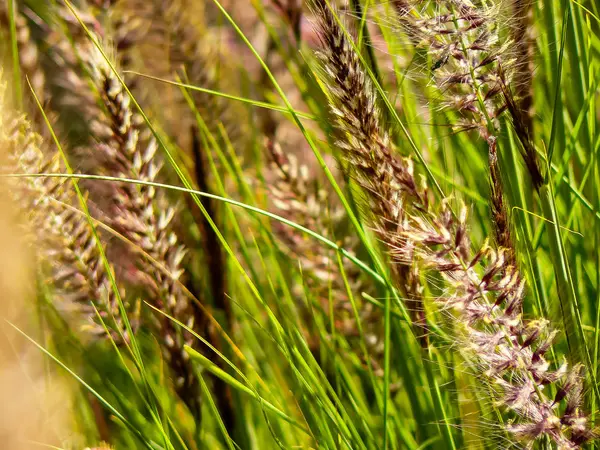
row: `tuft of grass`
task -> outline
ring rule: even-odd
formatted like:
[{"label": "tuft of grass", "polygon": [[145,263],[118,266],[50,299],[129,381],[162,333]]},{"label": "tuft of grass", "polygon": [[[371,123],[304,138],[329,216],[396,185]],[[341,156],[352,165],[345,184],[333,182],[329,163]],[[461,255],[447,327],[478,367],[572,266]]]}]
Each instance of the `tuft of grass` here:
[{"label": "tuft of grass", "polygon": [[57,2],[9,0],[0,6],[0,64],[7,87],[0,108],[0,142],[8,157],[1,170],[7,193],[21,208],[22,241],[34,251],[36,315],[6,328],[47,357],[48,382],[64,376],[73,387],[74,430],[42,444],[53,448],[251,449],[288,448],[406,449],[596,449],[598,400],[600,191],[598,105],[600,15],[595,1],[463,0],[434,1],[418,0],[253,0],[248,2],[180,0]]}]

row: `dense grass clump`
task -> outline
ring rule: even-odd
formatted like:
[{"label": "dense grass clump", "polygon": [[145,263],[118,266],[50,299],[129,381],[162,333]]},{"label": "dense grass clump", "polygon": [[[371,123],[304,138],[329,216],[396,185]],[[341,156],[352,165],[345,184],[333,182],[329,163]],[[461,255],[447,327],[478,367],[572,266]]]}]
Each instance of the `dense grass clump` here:
[{"label": "dense grass clump", "polygon": [[[600,209],[599,8],[595,1],[505,0],[251,0],[149,0],[76,1],[0,0],[0,112],[1,264],[8,268],[0,281],[4,293],[0,376],[7,412],[0,419],[0,437],[9,448],[182,449],[346,448],[351,449],[593,449],[597,444],[598,362],[600,343]],[[18,408],[17,391],[28,403]]]}]

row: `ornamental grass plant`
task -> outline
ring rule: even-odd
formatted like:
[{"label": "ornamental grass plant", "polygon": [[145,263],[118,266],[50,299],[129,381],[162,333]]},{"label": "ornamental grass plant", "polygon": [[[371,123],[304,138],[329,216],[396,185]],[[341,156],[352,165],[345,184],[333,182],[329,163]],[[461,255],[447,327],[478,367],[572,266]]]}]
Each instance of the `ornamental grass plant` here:
[{"label": "ornamental grass plant", "polygon": [[[600,343],[600,107],[600,8],[593,0],[51,0],[0,0],[0,188],[2,192],[2,277],[2,349],[6,362],[0,369],[7,407],[0,417],[0,439],[7,448],[121,449],[498,449],[593,449],[600,445],[598,363]],[[15,407],[20,393],[28,406]]]}]

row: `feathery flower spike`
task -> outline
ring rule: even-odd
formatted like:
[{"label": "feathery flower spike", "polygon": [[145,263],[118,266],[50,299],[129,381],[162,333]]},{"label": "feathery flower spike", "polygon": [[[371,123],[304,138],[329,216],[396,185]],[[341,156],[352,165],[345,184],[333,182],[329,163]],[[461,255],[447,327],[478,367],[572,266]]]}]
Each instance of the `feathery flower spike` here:
[{"label": "feathery flower spike", "polygon": [[[60,173],[64,171],[57,154],[51,157],[41,150],[42,140],[22,117],[5,117],[0,117],[0,142],[12,159],[10,171],[32,175],[32,177],[14,179],[11,195],[27,213],[29,222],[25,227],[33,245],[37,248],[38,258],[48,270],[50,275],[49,283],[56,289],[55,294],[59,300],[56,304],[58,309],[67,312],[72,311],[86,320],[85,328],[96,336],[106,335],[103,326],[96,321],[95,307],[109,328],[113,328],[113,319],[117,328],[113,330],[113,338],[119,340],[121,334],[127,339],[126,330],[121,318],[117,301],[94,237],[86,218],[77,210],[78,202],[69,180],[65,178],[39,177],[34,176],[45,173]],[[137,325],[132,317],[132,327]]]},{"label": "feathery flower spike", "polygon": [[[582,407],[582,392],[584,379],[579,365],[568,371],[565,363],[553,371],[545,356],[556,333],[550,329],[546,321],[525,321],[521,315],[526,282],[513,262],[510,249],[492,247],[487,241],[474,253],[467,225],[467,208],[463,205],[456,216],[450,211],[447,198],[436,204],[429,199],[424,181],[417,183],[410,162],[395,155],[381,126],[374,91],[356,56],[336,22],[332,12],[325,6],[317,6],[324,49],[321,57],[329,80],[332,107],[342,133],[338,144],[346,159],[352,162],[352,173],[371,198],[370,206],[374,213],[396,211],[386,217],[385,227],[379,223],[376,230],[389,250],[393,263],[407,267],[418,267],[420,271],[439,274],[445,282],[444,295],[434,299],[441,309],[453,311],[465,360],[476,368],[476,373],[492,388],[500,406],[511,412],[515,419],[504,428],[517,440],[528,446],[543,438],[549,439],[559,448],[577,449],[596,436]],[[550,384],[557,386],[557,396],[549,397],[545,387]],[[386,187],[381,188],[373,180]]]},{"label": "feathery flower spike", "polygon": [[390,249],[403,249],[402,260],[396,258],[397,252],[391,255],[393,280],[406,298],[407,305],[413,316],[421,344],[426,345],[427,328],[418,268],[410,263],[412,244],[408,239],[396,239],[403,227],[406,219],[402,205],[408,200],[426,212],[428,205],[428,191],[420,189],[420,183],[414,179],[412,162],[407,159],[394,158],[387,131],[383,129],[374,89],[370,80],[362,68],[359,59],[325,3],[318,1],[315,6],[321,32],[322,48],[320,56],[324,63],[324,69],[329,82],[332,100],[332,110],[340,136],[337,145],[344,151],[347,169],[364,190],[367,202],[371,210],[370,220],[378,237]]}]

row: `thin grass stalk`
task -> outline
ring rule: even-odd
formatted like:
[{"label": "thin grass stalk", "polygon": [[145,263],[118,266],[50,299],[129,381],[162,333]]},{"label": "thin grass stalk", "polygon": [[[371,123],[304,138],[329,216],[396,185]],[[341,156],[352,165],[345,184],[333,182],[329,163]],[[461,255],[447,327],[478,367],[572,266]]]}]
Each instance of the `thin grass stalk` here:
[{"label": "thin grass stalk", "polygon": [[359,36],[362,37],[362,42],[359,42],[367,56],[367,60],[370,68],[376,79],[381,85],[382,79],[375,54],[374,49],[369,30],[366,25],[367,23],[367,16],[361,4],[360,0],[351,0],[351,6],[358,22]]},{"label": "thin grass stalk", "polygon": [[[213,103],[214,99],[209,97],[209,102],[203,102],[207,95],[191,95],[188,91],[182,90],[182,95],[187,102],[190,110],[196,117],[197,125],[191,127],[191,151],[194,162],[195,178],[200,190],[204,192],[211,192],[212,188],[209,182],[211,175],[215,175],[215,170],[211,152],[216,143],[214,136],[210,128],[216,129],[223,124],[216,125],[221,118],[222,105]],[[231,330],[234,325],[234,316],[229,297],[226,291],[227,285],[227,258],[221,247],[218,234],[210,224],[206,217],[193,203],[193,199],[188,197],[188,203],[193,211],[195,221],[201,232],[204,251],[209,266],[208,271],[213,302],[216,309],[222,313],[222,326],[227,330]],[[213,378],[214,390],[218,393],[216,399],[220,414],[226,429],[238,439],[247,439],[236,412],[234,404],[234,398],[230,387],[217,377]],[[181,52],[180,57],[184,60],[179,62],[183,67],[184,76],[194,75],[199,76],[197,70],[201,67],[201,63],[195,60],[195,53]],[[205,204],[206,214],[216,222],[221,222],[222,218],[218,215],[217,203],[208,198]],[[190,29],[179,38],[187,37],[189,46],[197,52],[203,40],[194,41],[192,31]],[[221,348],[221,343],[211,327],[206,327],[206,333],[215,347]],[[206,115],[210,125],[204,120],[199,111],[199,106]],[[222,366],[221,361],[216,360],[217,366]],[[183,26],[176,20],[176,27]],[[186,67],[191,67],[188,75]],[[207,162],[211,170],[207,166]]]},{"label": "thin grass stalk", "polygon": [[[208,270],[213,301],[217,309],[223,312],[224,317],[223,326],[225,330],[230,330],[234,320],[233,313],[226,290],[228,285],[226,280],[227,266],[225,256],[222,251],[217,235],[205,218],[201,216],[195,219],[200,228],[203,238],[203,245],[209,266]],[[228,386],[215,376],[213,382],[217,397],[216,399],[220,416],[226,429],[231,433],[236,429],[236,415],[231,392]],[[201,149],[201,144],[198,138],[199,129],[192,127],[192,149],[196,179],[200,190],[204,192],[210,192],[208,181],[209,176]],[[221,344],[207,320],[203,320],[205,333],[213,344],[220,348]],[[219,220],[216,211],[216,202],[209,200],[205,202],[206,213],[215,220]],[[209,151],[205,144],[204,150]]]},{"label": "thin grass stalk", "polygon": [[[214,232],[209,226],[203,218],[199,223],[204,239],[204,249],[208,259],[211,290],[215,305],[219,310],[223,311],[227,322],[227,329],[233,320],[233,313],[226,292],[227,281],[226,280],[226,262],[217,238]],[[192,140],[192,152],[194,160],[195,175],[199,190],[205,192],[211,192],[209,185],[209,174],[206,166],[205,157],[202,150],[203,146],[198,138],[199,131],[194,127],[192,130],[193,135]],[[205,205],[208,214],[216,220],[218,216],[215,202],[208,201]],[[203,151],[209,151],[205,146]]]}]

